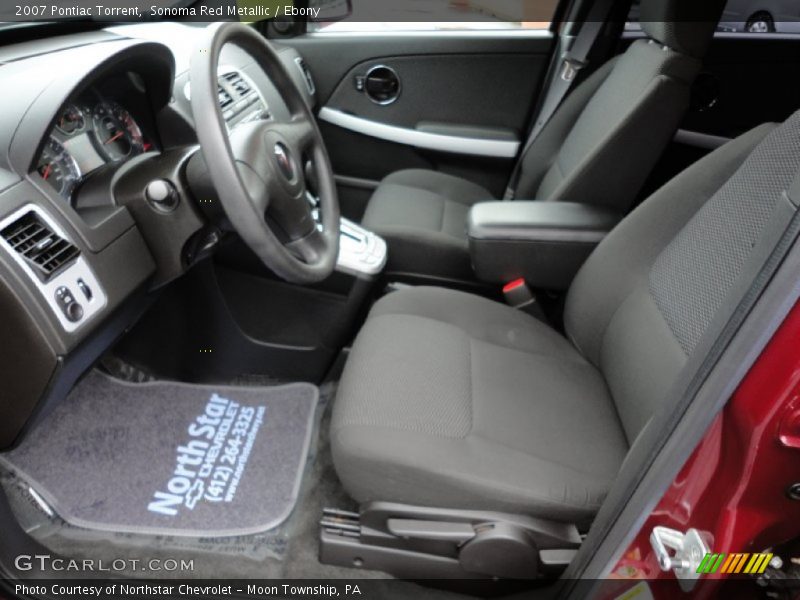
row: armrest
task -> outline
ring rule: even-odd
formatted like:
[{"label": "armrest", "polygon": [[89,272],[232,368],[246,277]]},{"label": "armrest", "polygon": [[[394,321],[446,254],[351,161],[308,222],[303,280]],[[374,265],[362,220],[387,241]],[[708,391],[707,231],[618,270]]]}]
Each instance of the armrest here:
[{"label": "armrest", "polygon": [[417,124],[416,129],[419,131],[435,134],[477,139],[483,139],[519,142],[519,136],[515,131],[507,128],[497,127],[488,127],[424,121]]},{"label": "armrest", "polygon": [[568,288],[579,268],[596,246],[621,220],[622,215],[614,211],[577,203],[536,201],[481,202],[472,207],[468,219],[468,237],[473,266],[479,279],[491,283],[505,283],[522,277],[534,288],[562,291]]}]

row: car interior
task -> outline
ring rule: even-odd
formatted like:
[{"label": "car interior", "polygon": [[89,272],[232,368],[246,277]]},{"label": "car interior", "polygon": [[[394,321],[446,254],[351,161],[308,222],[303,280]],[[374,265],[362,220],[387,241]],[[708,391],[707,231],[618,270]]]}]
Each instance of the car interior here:
[{"label": "car interior", "polygon": [[643,0],[634,4],[639,24],[630,27],[631,0],[588,2],[555,2],[550,29],[419,32],[313,32],[306,21],[223,22],[58,23],[0,32],[0,141],[0,483],[0,566],[21,548],[79,559],[154,556],[195,558],[193,578],[393,578],[424,596],[550,592],[594,548],[592,535],[638,458],[650,454],[657,422],[677,415],[676,389],[690,381],[794,240],[800,220],[800,89],[785,81],[800,59],[792,34],[720,31],[726,1]]}]

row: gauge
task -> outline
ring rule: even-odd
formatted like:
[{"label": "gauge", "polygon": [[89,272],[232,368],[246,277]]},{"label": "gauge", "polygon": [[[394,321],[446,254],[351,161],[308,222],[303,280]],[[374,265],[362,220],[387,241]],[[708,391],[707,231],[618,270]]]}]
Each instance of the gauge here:
[{"label": "gauge", "polygon": [[77,163],[56,137],[51,136],[42,151],[37,168],[38,173],[64,198],[69,199],[81,176]]},{"label": "gauge", "polygon": [[73,105],[67,105],[59,116],[58,121],[56,125],[59,130],[66,135],[71,135],[84,129],[86,125],[85,119],[82,111],[77,107]]},{"label": "gauge", "polygon": [[143,152],[145,145],[140,128],[128,111],[115,103],[103,102],[96,106],[93,113],[94,128],[97,142],[102,152],[112,161],[120,160]]}]

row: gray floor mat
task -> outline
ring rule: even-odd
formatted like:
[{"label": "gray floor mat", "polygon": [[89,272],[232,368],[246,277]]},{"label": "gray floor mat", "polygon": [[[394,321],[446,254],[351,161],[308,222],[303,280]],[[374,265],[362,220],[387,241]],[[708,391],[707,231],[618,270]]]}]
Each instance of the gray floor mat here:
[{"label": "gray floor mat", "polygon": [[[317,409],[317,439],[313,441],[298,505],[286,523],[266,534],[218,539],[139,535],[84,530],[64,523],[55,515],[45,515],[39,503],[19,491],[12,480],[2,480],[17,517],[27,532],[50,551],[75,559],[101,560],[109,563],[121,558],[143,561],[151,559],[181,559],[194,561],[193,579],[357,579],[390,578],[384,573],[338,567],[321,564],[318,559],[319,520],[324,506],[353,510],[357,508],[344,492],[333,469],[328,436],[335,386],[326,383],[320,390],[321,397]],[[464,600],[469,597],[440,590],[426,588],[410,583],[389,581],[386,588],[376,590],[372,597],[390,600],[413,598],[420,600]],[[186,578],[186,573],[162,571],[152,574],[153,579]],[[119,575],[137,578],[142,574],[129,570]]]},{"label": "gray floor mat", "polygon": [[294,509],[307,456],[319,392],[314,385],[302,384],[263,388],[186,385],[166,382],[131,384],[95,372],[86,377],[60,406],[15,450],[0,457],[0,461],[41,495],[66,522],[81,527],[118,532],[217,537],[254,534],[272,529],[282,523]]}]

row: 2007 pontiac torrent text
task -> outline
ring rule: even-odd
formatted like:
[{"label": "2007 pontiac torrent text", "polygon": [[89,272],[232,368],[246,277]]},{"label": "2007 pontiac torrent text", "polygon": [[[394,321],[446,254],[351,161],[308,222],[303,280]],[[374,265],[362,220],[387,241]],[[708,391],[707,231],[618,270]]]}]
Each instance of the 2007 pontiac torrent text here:
[{"label": "2007 pontiac torrent text", "polygon": [[[228,17],[269,19],[283,16],[302,17],[318,17],[321,8],[299,7],[289,5],[272,7],[268,6],[215,6],[166,7],[153,5],[149,9],[148,16],[152,18],[185,18],[206,17],[212,20],[217,18]],[[22,17],[71,18],[76,17],[99,18],[143,18],[144,14],[138,6],[125,7],[101,5],[87,6],[61,4],[15,5],[15,16]]]}]

